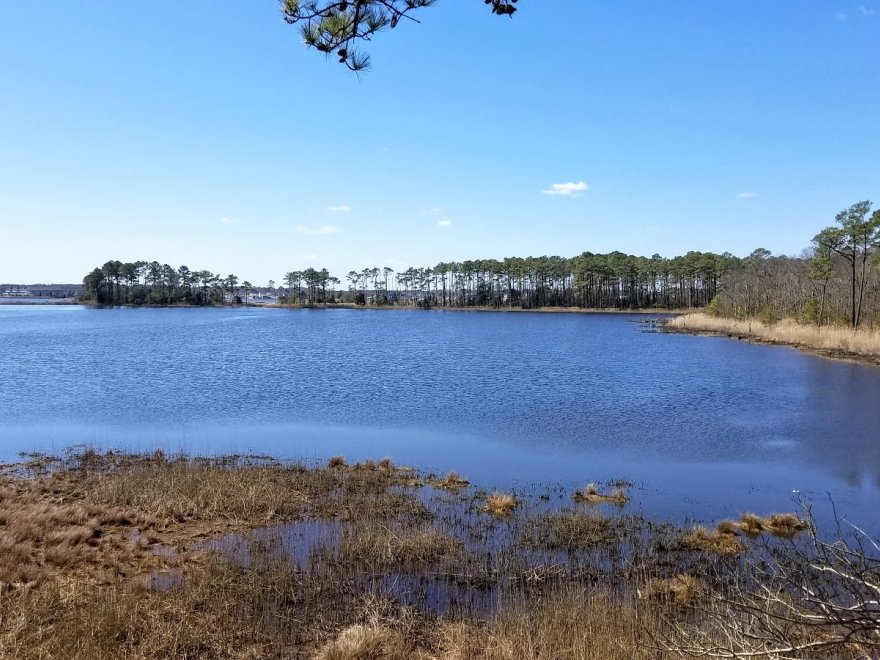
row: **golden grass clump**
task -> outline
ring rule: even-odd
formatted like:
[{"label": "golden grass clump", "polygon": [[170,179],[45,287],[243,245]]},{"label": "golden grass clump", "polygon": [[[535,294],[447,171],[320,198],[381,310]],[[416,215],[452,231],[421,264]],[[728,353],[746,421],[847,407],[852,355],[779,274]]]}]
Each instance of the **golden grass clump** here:
[{"label": "golden grass clump", "polygon": [[471,483],[461,476],[454,472],[449,472],[445,477],[431,480],[429,483],[435,487],[443,490],[452,491],[460,490],[469,486]]},{"label": "golden grass clump", "polygon": [[348,466],[346,460],[344,456],[339,455],[330,458],[328,462],[328,467],[332,469],[343,469]]},{"label": "golden grass clump", "polygon": [[808,523],[792,513],[775,513],[763,519],[763,526],[770,534],[785,539],[790,539],[808,528]]},{"label": "golden grass clump", "polygon": [[609,503],[621,506],[625,505],[631,500],[623,486],[618,486],[613,489],[611,493],[605,494],[600,493],[597,487],[594,483],[589,483],[584,490],[574,490],[573,499],[577,502],[584,502],[590,504],[596,504]]},{"label": "golden grass clump", "polygon": [[743,543],[735,533],[718,529],[710,530],[703,526],[696,526],[682,537],[682,543],[687,548],[709,552],[722,557],[734,557],[742,554],[745,550]]},{"label": "golden grass clump", "polygon": [[314,657],[314,660],[367,660],[371,659],[394,660],[404,660],[411,657],[412,648],[401,633],[386,626],[355,624],[341,631],[337,637],[322,647]]},{"label": "golden grass clump", "polygon": [[494,492],[488,496],[485,504],[482,508],[483,511],[497,517],[504,517],[508,516],[515,510],[518,505],[518,501],[512,494],[496,492]]},{"label": "golden grass clump", "polygon": [[765,532],[784,539],[790,539],[807,528],[808,524],[794,513],[777,513],[764,517],[751,513],[742,513],[740,521],[725,520],[718,524],[717,531],[726,534],[733,534],[741,532],[752,538],[756,538]]},{"label": "golden grass clump", "polygon": [[683,606],[693,605],[699,598],[704,586],[698,578],[687,574],[679,574],[670,578],[654,578],[648,581],[640,596],[646,599]]},{"label": "golden grass clump", "polygon": [[738,523],[734,523],[735,528],[752,538],[758,537],[765,529],[763,519],[755,514],[746,512],[746,513],[741,514],[741,521]]},{"label": "golden grass clump", "polygon": [[671,319],[668,323],[668,328],[694,332],[704,332],[724,334],[737,337],[752,337],[765,342],[780,343],[833,353],[850,354],[880,358],[880,331],[864,329],[854,331],[849,328],[833,326],[818,327],[811,325],[802,325],[791,319],[785,319],[769,325],[756,320],[739,320],[712,316],[702,313],[690,313]]}]

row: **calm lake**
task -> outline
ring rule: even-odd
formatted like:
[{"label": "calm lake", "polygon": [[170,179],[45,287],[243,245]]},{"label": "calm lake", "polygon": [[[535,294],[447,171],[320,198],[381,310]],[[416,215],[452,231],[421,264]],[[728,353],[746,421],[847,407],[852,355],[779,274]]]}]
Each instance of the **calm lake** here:
[{"label": "calm lake", "polygon": [[632,507],[650,514],[709,521],[750,511],[794,510],[793,492],[811,494],[824,511],[830,494],[840,514],[876,533],[880,490],[880,372],[878,368],[819,358],[788,348],[751,345],[738,341],[646,332],[648,315],[485,313],[398,311],[244,309],[93,309],[80,306],[1,306],[0,318],[0,461],[14,460],[21,451],[57,452],[77,443],[137,450],[161,449],[194,453],[267,453],[280,457],[319,459],[342,453],[350,459],[391,457],[395,462],[437,471],[459,470],[480,487],[523,487],[534,482],[574,486],[622,477],[634,482]]}]

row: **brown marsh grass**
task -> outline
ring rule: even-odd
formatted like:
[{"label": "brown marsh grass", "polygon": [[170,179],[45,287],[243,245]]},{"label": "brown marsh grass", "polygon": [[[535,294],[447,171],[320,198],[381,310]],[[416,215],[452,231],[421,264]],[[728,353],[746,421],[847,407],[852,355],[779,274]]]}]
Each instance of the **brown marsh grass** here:
[{"label": "brown marsh grass", "polygon": [[[308,467],[252,457],[202,459],[86,453],[58,461],[37,457],[0,473],[0,658],[44,659],[177,658],[471,658],[478,659],[679,657],[657,643],[682,626],[694,626],[713,643],[725,642],[724,628],[716,635],[703,601],[747,584],[751,576],[711,557],[750,551],[737,536],[745,522],[725,522],[722,530],[693,529],[682,541],[680,529],[631,516],[598,514],[589,510],[553,510],[538,496],[523,492],[502,523],[481,513],[488,500],[457,488],[441,493],[411,486],[421,475],[386,461]],[[748,521],[784,535],[804,522],[792,515],[777,514]],[[212,539],[231,534],[242,541],[243,552],[230,552]],[[294,537],[289,534],[308,525],[327,526],[327,535]]]},{"label": "brown marsh grass", "polygon": [[855,331],[845,327],[804,325],[788,319],[769,325],[756,320],[739,320],[713,316],[702,313],[689,313],[670,320],[667,325],[669,329],[700,333],[701,332],[715,333],[738,337],[749,337],[767,342],[784,344],[836,354],[880,358],[880,331],[861,329]]},{"label": "brown marsh grass", "polygon": [[646,599],[659,601],[663,603],[670,603],[681,606],[689,606],[694,604],[705,590],[705,585],[697,578],[691,575],[679,574],[669,578],[651,578],[638,596]]},{"label": "brown marsh grass", "polygon": [[482,508],[483,511],[497,517],[505,517],[511,515],[518,505],[516,498],[512,494],[496,492],[493,492],[487,497],[486,502]]},{"label": "brown marsh grass", "polygon": [[427,565],[452,556],[462,550],[462,543],[456,539],[441,533],[429,526],[411,528],[407,527],[395,529],[382,525],[355,525],[344,532],[340,547],[340,560],[347,562],[362,563],[374,567],[384,567],[402,564],[418,564]]},{"label": "brown marsh grass", "polygon": [[725,520],[719,523],[716,531],[722,534],[735,534],[740,532],[753,539],[758,537],[765,532],[777,537],[788,540],[793,538],[798,534],[808,529],[808,523],[793,513],[776,513],[763,517],[748,512],[741,514],[741,521]]},{"label": "brown marsh grass", "polygon": [[745,552],[746,548],[735,532],[726,530],[728,528],[710,530],[703,526],[696,526],[682,537],[682,542],[685,547],[705,551],[726,558],[739,556]]},{"label": "brown marsh grass", "polygon": [[431,479],[429,483],[436,488],[449,491],[457,491],[465,488],[469,486],[470,482],[461,476],[454,472],[450,472],[442,478]]},{"label": "brown marsh grass", "polygon": [[568,552],[575,552],[588,549],[615,541],[618,529],[614,521],[596,514],[576,511],[561,511],[540,516],[531,521],[524,531],[524,540],[527,545],[554,550],[562,550]]},{"label": "brown marsh grass", "polygon": [[596,504],[609,503],[621,506],[625,505],[631,500],[622,485],[615,487],[610,493],[604,494],[599,492],[597,486],[593,483],[589,483],[584,490],[575,490],[573,494],[573,499],[577,502],[584,502],[590,504]]}]

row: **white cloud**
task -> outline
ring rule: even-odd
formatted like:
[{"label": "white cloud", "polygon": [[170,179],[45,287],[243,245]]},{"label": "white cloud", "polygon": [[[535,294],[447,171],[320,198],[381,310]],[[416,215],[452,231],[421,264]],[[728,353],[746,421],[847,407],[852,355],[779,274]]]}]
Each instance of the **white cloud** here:
[{"label": "white cloud", "polygon": [[350,206],[344,204],[340,205],[331,205],[326,207],[328,211],[333,212],[349,212],[352,210]]},{"label": "white cloud", "polygon": [[550,188],[542,191],[542,194],[554,196],[579,196],[579,193],[590,189],[586,182],[580,181],[581,182],[556,183],[552,184]]},{"label": "white cloud", "polygon": [[659,227],[655,225],[649,225],[645,227],[645,231],[651,233],[655,233],[660,231]]},{"label": "white cloud", "polygon": [[311,236],[335,234],[340,230],[334,225],[327,225],[319,227],[315,229],[311,229],[301,225],[296,226],[296,231],[301,234]]},{"label": "white cloud", "polygon": [[871,9],[864,5],[860,5],[858,9],[862,16],[868,17],[877,14],[877,10]]},{"label": "white cloud", "polygon": [[318,259],[320,255],[314,254],[309,254],[304,257],[307,260],[313,261]]},{"label": "white cloud", "polygon": [[736,196],[740,199],[753,199],[758,197],[760,195],[756,192],[741,192]]},{"label": "white cloud", "polygon": [[839,11],[835,14],[836,19],[840,21],[843,21],[847,19],[847,15],[843,12]]},{"label": "white cloud", "polygon": [[221,217],[219,221],[222,224],[228,225],[236,223],[235,222],[235,220],[231,218],[227,217]]},{"label": "white cloud", "polygon": [[452,221],[448,219],[444,219],[437,222],[437,226],[440,227],[448,227],[452,225]]}]

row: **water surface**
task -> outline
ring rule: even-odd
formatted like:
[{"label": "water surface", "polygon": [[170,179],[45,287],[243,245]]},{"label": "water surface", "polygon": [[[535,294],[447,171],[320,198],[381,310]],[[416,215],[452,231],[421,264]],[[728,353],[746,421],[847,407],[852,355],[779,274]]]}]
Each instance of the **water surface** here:
[{"label": "water surface", "polygon": [[76,443],[141,450],[160,448],[198,453],[259,452],[285,457],[322,459],[341,452],[351,458],[390,456],[396,461],[438,471],[457,469],[485,488],[537,481],[568,485],[624,477],[636,482],[636,507],[674,517],[719,518],[745,511],[791,510],[793,490],[824,500],[830,492],[840,512],[866,525],[880,503],[880,368],[820,358],[783,347],[755,346],[737,341],[646,332],[639,315],[470,313],[403,311],[236,309],[97,309],[75,306],[30,306],[0,305],[0,460],[13,460],[19,451],[57,451]]}]

